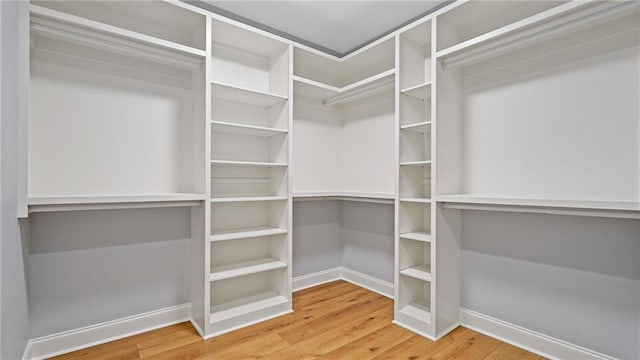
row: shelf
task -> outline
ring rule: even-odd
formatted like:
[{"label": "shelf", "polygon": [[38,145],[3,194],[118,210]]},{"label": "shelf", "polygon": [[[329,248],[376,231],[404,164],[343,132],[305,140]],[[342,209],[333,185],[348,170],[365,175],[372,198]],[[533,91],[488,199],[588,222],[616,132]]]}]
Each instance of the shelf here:
[{"label": "shelf", "polygon": [[250,89],[217,82],[212,82],[212,96],[219,99],[267,107],[289,100],[286,96],[279,95]]},{"label": "shelf", "polygon": [[456,194],[454,195],[443,195],[437,196],[437,200],[442,207],[455,209],[478,210],[513,212],[524,212],[550,214],[591,216],[621,218],[629,218],[640,219],[640,202],[602,201],[569,200],[553,199],[536,199],[497,197],[463,194]]},{"label": "shelf", "polygon": [[395,196],[392,194],[380,194],[358,193],[323,192],[317,192],[315,193],[294,193],[293,195],[294,201],[306,201],[329,200],[336,200],[360,202],[374,203],[393,204]]},{"label": "shelf", "polygon": [[200,206],[206,198],[205,194],[177,193],[173,194],[124,195],[116,196],[102,196],[96,195],[74,196],[57,196],[29,197],[27,201],[29,213],[88,210],[120,209],[139,208],[168,207],[181,207]]},{"label": "shelf", "polygon": [[436,55],[443,67],[453,66],[495,53],[504,53],[504,50],[510,47],[522,47],[534,42],[538,42],[562,32],[592,21],[596,19],[614,15],[627,9],[638,6],[637,2],[612,2],[594,3],[579,1],[572,1],[549,9],[515,22],[438,51]]},{"label": "shelf", "polygon": [[211,323],[219,322],[249,313],[287,303],[289,299],[273,291],[267,292],[244,298],[240,300],[234,301],[213,306],[211,309],[210,320]]},{"label": "shelf", "polygon": [[404,125],[400,127],[401,130],[412,131],[414,132],[425,133],[430,131],[430,127],[432,123],[433,122],[429,121],[427,122],[423,122]]},{"label": "shelf", "polygon": [[285,196],[256,196],[252,197],[224,197],[212,198],[209,200],[213,203],[220,203],[241,202],[245,202],[266,201],[277,201],[286,200],[289,198]]},{"label": "shelf", "polygon": [[431,234],[430,234],[426,232],[410,232],[412,233],[408,233],[400,234],[400,238],[418,241],[427,242],[431,242],[432,240]]},{"label": "shelf", "polygon": [[242,166],[265,167],[286,167],[287,165],[286,163],[272,162],[262,162],[242,161],[220,160],[212,160],[211,163],[212,165],[227,166]]},{"label": "shelf", "polygon": [[211,234],[210,241],[214,242],[219,241],[224,241],[240,239],[271,236],[274,235],[286,234],[288,232],[286,229],[282,229],[273,227],[260,227],[256,228],[250,228],[242,229],[231,231],[220,232]]},{"label": "shelf", "polygon": [[400,273],[402,275],[429,282],[431,281],[431,274],[427,266],[428,265],[421,265],[417,266],[401,270]]},{"label": "shelf", "polygon": [[431,165],[431,160],[428,160],[424,161],[414,161],[404,162],[400,162],[400,166],[420,166]]},{"label": "shelf", "polygon": [[212,268],[210,276],[210,281],[218,281],[252,274],[269,271],[286,267],[288,265],[281,261],[271,258],[263,258],[259,259],[230,265],[215,267]]},{"label": "shelf", "polygon": [[32,32],[63,38],[79,43],[89,44],[120,52],[130,53],[134,52],[139,56],[177,65],[184,65],[188,67],[200,67],[203,60],[206,55],[205,51],[117,27],[69,14],[31,4],[30,7]]},{"label": "shelf", "polygon": [[393,88],[394,84],[395,69],[390,69],[357,82],[341,87],[336,87],[316,81],[307,79],[299,76],[294,76],[293,79],[295,83],[295,95],[323,101],[321,102],[325,106],[330,106],[344,103],[380,93]]},{"label": "shelf", "polygon": [[398,311],[403,314],[418,320],[429,323],[431,322],[431,315],[429,307],[424,304],[415,303],[415,302],[405,306]]},{"label": "shelf", "polygon": [[338,94],[341,92],[341,88],[333,86],[316,81],[308,79],[299,76],[293,75],[294,87],[294,96],[299,96],[306,97],[312,99],[318,99],[322,100]]},{"label": "shelf", "polygon": [[233,123],[217,121],[211,121],[211,129],[214,131],[225,133],[237,134],[255,136],[263,136],[268,137],[288,133],[288,131],[280,129],[265,127]]},{"label": "shelf", "polygon": [[410,96],[424,101],[431,98],[431,82],[426,82],[424,83],[407,88],[400,91],[400,94]]},{"label": "shelf", "polygon": [[423,203],[431,203],[433,199],[429,198],[400,198],[400,201],[402,202],[406,202]]}]

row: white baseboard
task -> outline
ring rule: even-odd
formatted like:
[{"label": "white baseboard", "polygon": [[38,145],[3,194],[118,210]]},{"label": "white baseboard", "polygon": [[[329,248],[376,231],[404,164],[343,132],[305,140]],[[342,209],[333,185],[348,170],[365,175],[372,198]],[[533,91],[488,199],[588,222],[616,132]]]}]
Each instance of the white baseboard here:
[{"label": "white baseboard", "polygon": [[338,280],[342,279],[342,267],[337,267],[329,269],[314,273],[293,278],[292,285],[293,291],[297,291],[329,282]]},{"label": "white baseboard", "polygon": [[608,360],[616,359],[605,355],[534,331],[500,320],[461,307],[460,314],[461,325],[468,328],[529,351],[548,358],[553,359]]},{"label": "white baseboard", "polygon": [[351,269],[344,267],[342,269],[342,279],[349,282],[372,291],[380,294],[389,298],[393,299],[394,295],[394,286],[393,284],[371,276],[366,274],[361,273]]},{"label": "white baseboard", "polygon": [[23,359],[28,360],[38,360],[66,353],[115,340],[190,320],[191,304],[184,304],[136,315],[68,331],[30,340],[25,351]]},{"label": "white baseboard", "polygon": [[393,298],[394,290],[393,284],[342,266],[310,274],[297,277],[293,279],[293,291],[296,291],[333,281],[340,280],[344,280],[387,297]]}]

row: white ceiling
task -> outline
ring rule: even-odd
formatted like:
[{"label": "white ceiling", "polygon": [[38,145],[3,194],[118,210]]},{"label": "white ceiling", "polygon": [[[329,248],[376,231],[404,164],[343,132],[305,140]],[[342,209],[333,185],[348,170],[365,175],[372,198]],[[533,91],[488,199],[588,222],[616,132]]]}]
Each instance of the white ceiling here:
[{"label": "white ceiling", "polygon": [[336,55],[346,53],[384,34],[445,2],[444,0],[407,1],[229,1],[203,0],[203,2],[214,7],[212,10],[238,20],[248,20],[251,25],[270,28],[289,35],[314,47],[327,49]]}]

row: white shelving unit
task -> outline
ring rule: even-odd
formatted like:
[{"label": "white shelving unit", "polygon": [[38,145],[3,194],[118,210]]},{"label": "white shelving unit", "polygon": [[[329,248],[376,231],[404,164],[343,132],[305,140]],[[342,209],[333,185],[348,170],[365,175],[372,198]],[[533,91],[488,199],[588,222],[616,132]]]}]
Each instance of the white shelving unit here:
[{"label": "white shelving unit", "polygon": [[[638,5],[631,2],[610,3],[594,2],[568,2],[560,5],[552,3],[519,5],[504,3],[483,7],[476,4],[461,4],[442,16],[437,34],[444,39],[452,29],[460,36],[443,41],[437,55],[442,66],[438,66],[438,117],[441,121],[438,131],[438,160],[452,165],[437,172],[439,187],[436,198],[449,208],[501,209],[505,211],[565,213],[633,218],[639,203],[637,181],[626,181],[638,175],[637,154],[630,150],[638,146],[638,138],[624,134],[637,132],[637,113],[626,111],[636,101],[624,94],[637,94],[637,82],[624,80],[628,71],[638,67],[630,60],[616,65],[598,57],[604,53],[614,53],[638,47],[637,30]],[[480,28],[469,16],[484,11],[490,14],[505,14],[515,6],[509,16],[491,19]],[[563,101],[539,107],[539,99],[561,96]],[[598,97],[604,92],[620,94],[616,104]],[[615,125],[602,127],[603,116],[614,120]],[[498,111],[490,106],[497,101],[506,104]],[[574,72],[566,69],[572,64],[576,66]],[[606,154],[622,154],[612,159]],[[593,171],[593,164],[598,164],[598,171]],[[551,139],[544,134],[554,133]]]},{"label": "white shelving unit", "polygon": [[[580,224],[585,220],[570,217],[581,216],[638,219],[638,118],[638,80],[629,74],[637,74],[640,44],[637,2],[484,2],[458,2],[436,16],[437,27],[433,91],[435,95],[433,121],[436,133],[434,195],[437,201],[435,230],[436,266],[432,268],[438,285],[444,276],[450,282],[461,275],[459,245],[464,242],[462,216],[488,216],[477,212],[496,211],[522,213],[517,217],[532,219],[527,213],[542,213],[550,224],[559,220],[552,215],[570,215],[564,219]],[[450,287],[443,290],[437,286],[436,305],[446,299],[459,299],[461,294]],[[456,322],[455,310],[445,315],[452,321],[436,325],[436,333],[443,332]],[[586,231],[577,224],[576,233]],[[443,245],[447,256],[440,256]],[[522,312],[529,308],[529,304],[522,305]],[[466,228],[470,235],[475,228]]]},{"label": "white shelving unit", "polygon": [[244,325],[291,311],[291,207],[289,162],[290,154],[290,98],[292,67],[290,46],[270,36],[259,34],[251,29],[216,16],[212,22],[211,91],[211,164],[210,234],[206,262],[209,272],[205,303],[210,306],[205,336],[217,335]]},{"label": "white shelving unit", "polygon": [[329,199],[375,202],[387,202],[395,193],[393,181],[394,154],[393,123],[394,111],[393,94],[395,88],[396,70],[394,56],[395,38],[382,40],[341,59],[300,48],[294,50],[294,144],[295,154],[293,158],[294,194],[298,200]]},{"label": "white shelving unit", "polygon": [[437,338],[433,311],[435,310],[436,280],[432,273],[432,267],[435,262],[435,237],[432,236],[435,210],[432,200],[433,177],[432,156],[433,141],[431,116],[432,82],[432,21],[424,21],[398,35],[397,55],[399,66],[397,104],[398,102],[398,201],[396,205],[395,273],[395,323],[408,328],[432,339]]},{"label": "white shelving unit", "polygon": [[[29,212],[172,206],[199,206],[202,199],[206,198],[203,171],[205,140],[204,133],[204,89],[205,74],[202,67],[206,54],[202,34],[205,28],[206,17],[181,6],[160,2],[149,5],[154,10],[147,14],[141,6],[119,3],[36,2],[30,5],[30,30],[31,34],[29,99],[27,205]],[[169,19],[176,22],[176,28],[169,30],[151,26],[140,26],[139,21],[157,22]],[[132,16],[125,18],[113,16],[126,7]]]},{"label": "white shelving unit", "polygon": [[438,339],[460,324],[462,215],[465,210],[640,219],[638,81],[640,39],[638,1],[456,1],[340,59],[179,1],[32,1],[30,11],[25,94],[21,140],[24,149],[18,216],[27,217],[30,213],[189,206],[191,213],[191,320],[203,337],[211,337],[292,311],[292,201],[352,201],[394,205],[394,322],[431,339]]}]

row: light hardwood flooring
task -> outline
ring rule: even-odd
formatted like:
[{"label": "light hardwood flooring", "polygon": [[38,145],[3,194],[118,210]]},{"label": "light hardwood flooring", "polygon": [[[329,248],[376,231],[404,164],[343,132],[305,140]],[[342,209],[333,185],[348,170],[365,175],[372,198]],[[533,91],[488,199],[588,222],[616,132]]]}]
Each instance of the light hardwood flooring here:
[{"label": "light hardwood flooring", "polygon": [[538,360],[543,358],[526,351],[462,327],[458,328],[436,343],[391,323],[393,316],[393,300],[344,281],[336,281],[300,291],[294,293],[294,313],[207,340],[203,340],[189,323],[182,323],[63,355],[55,359],[90,359],[94,360],[161,359],[275,359],[279,360],[322,359],[352,359],[356,360],[379,359],[500,360]]}]

